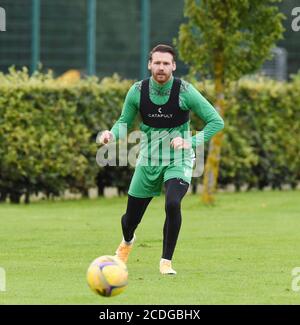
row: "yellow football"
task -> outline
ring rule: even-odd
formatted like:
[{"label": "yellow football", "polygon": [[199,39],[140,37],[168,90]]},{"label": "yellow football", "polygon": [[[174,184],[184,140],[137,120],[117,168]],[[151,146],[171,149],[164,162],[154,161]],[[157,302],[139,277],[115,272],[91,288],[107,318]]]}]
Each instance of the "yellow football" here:
[{"label": "yellow football", "polygon": [[120,260],[116,256],[105,255],[95,259],[90,265],[87,271],[87,280],[88,284],[92,291],[102,296],[107,297],[116,296],[124,291],[128,284],[128,271],[126,265]]}]

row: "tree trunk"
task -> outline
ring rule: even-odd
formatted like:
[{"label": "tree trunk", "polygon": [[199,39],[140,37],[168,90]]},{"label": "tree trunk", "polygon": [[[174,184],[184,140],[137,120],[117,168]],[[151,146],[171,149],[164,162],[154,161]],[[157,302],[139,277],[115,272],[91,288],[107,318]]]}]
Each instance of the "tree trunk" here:
[{"label": "tree trunk", "polygon": [[83,187],[80,191],[83,198],[89,198],[89,193],[88,189]]},{"label": "tree trunk", "polygon": [[25,204],[29,204],[30,202],[30,192],[28,189],[25,193]]},{"label": "tree trunk", "polygon": [[10,200],[11,203],[18,204],[20,203],[21,193],[17,192],[11,192],[9,196]]},{"label": "tree trunk", "polygon": [[103,197],[104,195],[104,186],[103,185],[99,186],[101,185],[98,185],[98,197]]},{"label": "tree trunk", "polygon": [[[212,204],[214,201],[214,195],[216,191],[219,171],[219,166],[221,153],[221,149],[223,138],[223,132],[218,132],[211,140],[209,144],[208,156],[206,161],[204,173],[204,178],[202,200],[205,204]],[[215,107],[219,113],[223,117],[224,115],[225,106],[224,93],[224,64],[222,55],[217,54],[215,62],[215,88],[216,100]]]},{"label": "tree trunk", "polygon": [[0,191],[0,202],[5,202],[8,195],[8,194],[5,190],[1,190],[3,191]]}]

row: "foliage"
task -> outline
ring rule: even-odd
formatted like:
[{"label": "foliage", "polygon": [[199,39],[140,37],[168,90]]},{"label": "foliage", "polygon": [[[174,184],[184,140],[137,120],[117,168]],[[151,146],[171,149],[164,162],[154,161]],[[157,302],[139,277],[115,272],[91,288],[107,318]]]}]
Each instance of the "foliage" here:
[{"label": "foliage", "polygon": [[[278,82],[264,78],[259,78],[255,80],[242,80],[238,83],[231,83],[227,90],[226,96],[229,97],[227,114],[225,120],[224,139],[219,180],[220,185],[235,184],[237,189],[244,185],[261,188],[268,186],[275,188],[281,188],[285,183],[295,187],[300,175],[300,145],[299,140],[300,118],[300,101],[299,97],[300,89],[299,76],[295,76],[292,83]],[[204,87],[204,83],[199,83],[197,88],[213,101],[214,94],[212,85]]]},{"label": "foliage", "polygon": [[[31,193],[43,192],[49,196],[61,194],[64,190],[69,189],[87,194],[88,188],[98,186],[101,195],[105,186],[117,186],[120,193],[126,193],[133,170],[129,167],[99,167],[96,163],[95,157],[98,148],[95,141],[97,133],[104,129],[109,129],[120,114],[125,96],[133,81],[121,79],[117,76],[100,80],[94,78],[83,80],[70,84],[54,79],[51,73],[29,76],[27,70],[19,71],[12,69],[8,75],[0,74],[0,200],[5,200],[8,196],[12,202],[18,202],[24,193],[28,202]],[[300,178],[300,146],[299,142],[300,116],[300,78],[297,74],[290,83],[277,82],[266,79],[250,80],[242,80],[238,83],[231,83],[226,91],[226,97],[230,99],[227,104],[229,108],[225,119],[226,124],[219,180],[220,185],[235,184],[238,189],[243,185],[261,188],[268,186],[279,188],[284,184],[296,185]],[[214,89],[211,82],[199,83],[193,83],[205,97],[214,103],[215,97]],[[192,114],[191,130],[201,130],[204,124]],[[200,181],[193,178],[193,183]]]},{"label": "foliage", "polygon": [[221,62],[223,66],[223,81],[236,80],[244,75],[256,71],[270,55],[270,49],[281,36],[283,31],[282,22],[284,16],[279,12],[278,7],[273,4],[277,2],[281,0],[227,0],[223,1],[215,0],[185,0],[185,15],[189,20],[180,26],[178,39],[176,42],[178,46],[180,56],[190,67],[192,74],[215,78],[216,66],[217,62]]},{"label": "foliage", "polygon": [[30,77],[27,70],[17,71],[11,69],[9,75],[0,74],[0,200],[5,200],[8,195],[13,202],[19,202],[21,194],[25,194],[27,202],[31,193],[43,192],[48,195],[58,195],[67,188],[76,189],[86,194],[88,188],[95,184],[95,178],[99,170],[95,162],[96,148],[95,140],[98,131],[110,127],[111,121],[118,117],[122,103],[131,81],[122,81],[116,76],[104,79],[100,82],[94,78],[89,79],[70,84],[60,80],[55,80],[51,73],[45,74],[37,73]]}]

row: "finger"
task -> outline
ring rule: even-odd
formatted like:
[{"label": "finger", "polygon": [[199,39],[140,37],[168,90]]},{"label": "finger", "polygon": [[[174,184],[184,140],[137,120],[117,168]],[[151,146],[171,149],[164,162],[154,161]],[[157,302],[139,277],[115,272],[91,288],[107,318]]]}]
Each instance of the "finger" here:
[{"label": "finger", "polygon": [[180,143],[176,142],[174,144],[174,148],[177,149],[178,149],[178,148],[180,145]]}]

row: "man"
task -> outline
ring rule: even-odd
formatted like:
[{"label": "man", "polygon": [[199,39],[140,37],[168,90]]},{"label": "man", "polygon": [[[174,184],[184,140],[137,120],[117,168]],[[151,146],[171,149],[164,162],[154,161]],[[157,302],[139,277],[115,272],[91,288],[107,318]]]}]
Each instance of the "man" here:
[{"label": "man", "polygon": [[[145,136],[141,143],[141,147],[134,174],[131,181],[128,193],[127,209],[121,220],[123,235],[123,239],[116,252],[117,257],[126,263],[135,239],[134,232],[140,222],[147,207],[154,196],[159,196],[164,182],[165,188],[165,207],[166,217],[163,230],[163,248],[159,268],[161,274],[176,274],[171,263],[181,225],[181,201],[187,191],[191,181],[192,173],[194,148],[203,142],[207,142],[213,135],[224,127],[224,121],[209,102],[190,84],[182,80],[173,77],[173,73],[176,69],[175,53],[172,47],[160,44],[153,48],[149,55],[148,68],[151,72],[151,78],[137,82],[131,87],[127,94],[121,115],[110,131],[106,130],[101,134],[100,141],[103,145],[124,137],[123,130],[131,127],[137,114],[140,113],[142,121],[139,128]],[[204,121],[206,125],[202,131],[191,137],[186,137],[190,129],[189,110],[193,112]],[[162,143],[168,143],[169,150],[161,149]],[[177,154],[180,150],[184,152],[184,157]],[[157,157],[152,165],[154,155]]]}]

